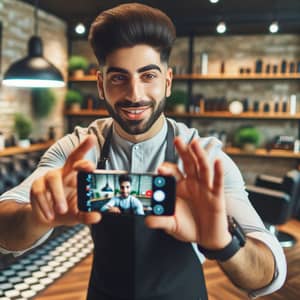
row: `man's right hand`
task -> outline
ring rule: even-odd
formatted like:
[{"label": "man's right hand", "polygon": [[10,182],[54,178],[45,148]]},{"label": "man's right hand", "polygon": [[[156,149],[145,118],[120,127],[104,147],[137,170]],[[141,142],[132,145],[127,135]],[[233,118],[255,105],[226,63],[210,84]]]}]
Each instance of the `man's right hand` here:
[{"label": "man's right hand", "polygon": [[119,207],[109,206],[108,208],[108,212],[112,213],[121,214],[121,211]]},{"label": "man's right hand", "polygon": [[82,212],[78,210],[77,203],[77,172],[80,171],[92,172],[95,168],[94,164],[88,161],[83,159],[86,153],[95,145],[96,141],[94,137],[90,135],[70,154],[62,168],[52,170],[48,172],[43,176],[33,182],[30,195],[33,219],[39,224],[50,228],[61,225],[74,225],[78,223],[91,224],[99,222],[101,219],[101,214],[97,212]]}]

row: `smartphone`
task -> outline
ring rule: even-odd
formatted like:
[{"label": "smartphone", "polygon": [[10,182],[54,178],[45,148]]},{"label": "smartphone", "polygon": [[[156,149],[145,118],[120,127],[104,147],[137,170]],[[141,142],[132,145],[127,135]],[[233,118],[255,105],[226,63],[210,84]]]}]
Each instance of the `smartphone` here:
[{"label": "smartphone", "polygon": [[176,179],[172,176],[166,176],[147,173],[131,173],[102,170],[97,170],[91,173],[83,172],[78,172],[77,182],[78,204],[79,210],[88,212],[93,211],[99,211],[103,213],[129,214],[140,215],[162,215],[169,216],[174,214],[176,194]]}]

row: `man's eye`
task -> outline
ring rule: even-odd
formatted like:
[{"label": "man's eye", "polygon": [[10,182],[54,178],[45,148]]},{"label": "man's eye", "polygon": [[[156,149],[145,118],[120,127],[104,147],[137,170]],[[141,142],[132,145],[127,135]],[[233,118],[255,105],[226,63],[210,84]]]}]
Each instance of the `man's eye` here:
[{"label": "man's eye", "polygon": [[144,79],[149,80],[153,79],[157,77],[157,75],[153,73],[147,73],[143,75]]},{"label": "man's eye", "polygon": [[126,76],[125,76],[121,74],[116,74],[118,75],[113,75],[110,80],[114,83],[120,83],[126,80]]}]

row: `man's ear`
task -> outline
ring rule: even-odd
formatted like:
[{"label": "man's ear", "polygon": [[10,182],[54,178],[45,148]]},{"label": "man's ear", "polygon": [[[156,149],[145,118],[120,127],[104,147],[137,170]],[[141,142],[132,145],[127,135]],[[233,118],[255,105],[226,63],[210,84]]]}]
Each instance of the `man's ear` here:
[{"label": "man's ear", "polygon": [[172,68],[168,68],[166,76],[166,97],[169,97],[171,95],[171,91],[173,76],[173,72]]},{"label": "man's ear", "polygon": [[103,78],[103,76],[101,72],[102,71],[97,71],[97,85],[99,97],[102,100],[104,100],[105,97],[104,96]]}]

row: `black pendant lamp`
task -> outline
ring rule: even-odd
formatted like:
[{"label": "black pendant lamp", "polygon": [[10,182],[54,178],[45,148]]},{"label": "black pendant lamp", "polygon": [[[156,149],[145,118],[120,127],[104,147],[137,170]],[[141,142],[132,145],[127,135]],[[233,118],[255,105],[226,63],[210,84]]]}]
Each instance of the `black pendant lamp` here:
[{"label": "black pendant lamp", "polygon": [[45,88],[63,87],[65,85],[63,77],[59,70],[56,67],[43,57],[43,46],[41,38],[37,35],[38,29],[37,27],[38,23],[38,1],[35,1],[35,10],[34,14],[35,28],[35,35],[31,37],[28,43],[28,55],[24,58],[19,60],[12,64],[9,68],[5,73],[3,79],[3,85],[15,87],[25,87],[32,88],[36,87]]}]

